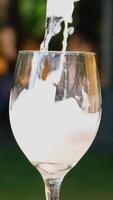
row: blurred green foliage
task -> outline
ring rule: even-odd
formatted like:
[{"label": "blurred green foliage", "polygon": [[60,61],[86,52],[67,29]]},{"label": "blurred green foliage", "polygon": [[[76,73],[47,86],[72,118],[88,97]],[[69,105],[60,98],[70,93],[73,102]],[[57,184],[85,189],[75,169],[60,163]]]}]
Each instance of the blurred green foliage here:
[{"label": "blurred green foliage", "polygon": [[20,15],[22,19],[22,23],[24,27],[24,24],[26,28],[25,31],[29,32],[30,36],[35,38],[39,37],[38,38],[42,37],[42,36],[44,33],[45,24],[46,8],[46,0],[19,0],[18,3],[18,7]]}]

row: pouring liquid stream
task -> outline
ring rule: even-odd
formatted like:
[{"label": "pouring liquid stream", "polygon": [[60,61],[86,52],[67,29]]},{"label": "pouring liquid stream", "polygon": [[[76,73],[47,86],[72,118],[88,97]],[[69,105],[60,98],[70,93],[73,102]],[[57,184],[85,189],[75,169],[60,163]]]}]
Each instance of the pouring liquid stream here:
[{"label": "pouring liquid stream", "polygon": [[[63,40],[62,45],[62,53],[60,57],[60,59],[59,68],[55,71],[48,75],[47,80],[53,84],[57,85],[59,83],[63,69],[63,64],[65,60],[65,53],[67,48],[67,44],[68,36],[74,33],[74,28],[72,27],[69,28],[67,24],[72,23],[72,16],[74,8],[74,2],[80,1],[78,0],[67,0],[66,4],[67,6],[68,7],[64,7],[65,3],[65,0],[62,0],[61,2],[58,0],[56,1],[52,0],[48,0],[47,3],[47,13],[46,20],[45,33],[44,40],[41,45],[40,48],[41,51],[48,51],[49,47],[49,44],[53,36],[54,36],[60,32],[62,27],[62,22],[64,22]],[[62,1],[62,5],[60,9],[59,6]]]}]

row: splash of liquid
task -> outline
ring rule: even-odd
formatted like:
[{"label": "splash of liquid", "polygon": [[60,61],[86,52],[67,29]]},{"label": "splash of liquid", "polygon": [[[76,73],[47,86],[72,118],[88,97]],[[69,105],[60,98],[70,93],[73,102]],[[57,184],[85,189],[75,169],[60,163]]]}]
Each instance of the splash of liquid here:
[{"label": "splash of liquid", "polygon": [[47,3],[47,8],[46,23],[44,40],[41,45],[40,50],[43,51],[48,51],[49,47],[49,44],[53,36],[54,36],[60,32],[62,27],[61,25],[63,21],[64,23],[63,39],[62,46],[62,53],[60,57],[60,59],[59,68],[48,76],[48,81],[57,85],[59,83],[63,69],[63,64],[65,60],[65,53],[67,48],[67,44],[68,36],[74,33],[74,29],[73,27],[69,27],[69,23],[72,23],[72,16],[74,9],[74,2],[78,1],[80,0],[67,0],[65,3],[65,0],[48,0]]},{"label": "splash of liquid", "polygon": [[53,36],[57,35],[61,30],[61,25],[63,21],[64,23],[64,32],[66,32],[66,34],[64,34],[64,36],[62,44],[63,44],[62,51],[66,51],[67,46],[67,42],[68,36],[69,35],[73,34],[74,30],[74,28],[72,27],[68,27],[69,23],[72,23],[72,16],[74,8],[74,2],[80,1],[78,0],[66,0],[66,3],[65,0],[47,0],[47,7],[46,20],[45,33],[44,40],[41,45],[40,49],[43,51],[48,51],[49,47],[49,44]]}]

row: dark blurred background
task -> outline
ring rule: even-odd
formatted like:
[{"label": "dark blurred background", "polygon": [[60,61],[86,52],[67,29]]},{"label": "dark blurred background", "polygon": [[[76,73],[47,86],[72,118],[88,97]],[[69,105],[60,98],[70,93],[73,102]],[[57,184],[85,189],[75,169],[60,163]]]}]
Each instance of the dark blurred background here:
[{"label": "dark blurred background", "polygon": [[[76,7],[73,17],[74,21],[73,24],[75,28],[75,33],[69,38],[68,45],[68,50],[87,51],[94,51],[97,55],[97,61],[100,75],[102,90],[103,113],[100,128],[94,143],[88,152],[75,168],[69,173],[65,179],[61,192],[61,199],[65,199],[92,200],[113,200],[113,55],[113,0],[80,0]],[[44,36],[44,29],[46,9],[46,0],[0,0],[0,200],[33,200],[38,199],[40,200],[44,199],[44,192],[42,180],[39,175],[26,159],[17,145],[13,137],[10,126],[9,121],[8,111],[9,97],[18,50],[23,49],[32,49],[34,50],[39,49],[40,44]],[[58,40],[63,38],[60,36],[55,38],[50,45],[50,49],[60,50],[62,46],[58,46]]]}]

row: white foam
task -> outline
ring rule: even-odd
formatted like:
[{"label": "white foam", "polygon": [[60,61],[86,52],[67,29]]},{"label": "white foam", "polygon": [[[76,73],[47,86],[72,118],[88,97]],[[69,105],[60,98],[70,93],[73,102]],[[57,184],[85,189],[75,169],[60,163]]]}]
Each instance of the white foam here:
[{"label": "white foam", "polygon": [[96,134],[98,128],[99,122],[99,113],[94,113],[90,114],[82,111],[82,110],[78,105],[75,99],[73,98],[66,99],[60,102],[55,102],[55,98],[56,90],[55,86],[46,81],[38,80],[33,90],[28,90],[24,89],[21,93],[18,98],[14,103],[12,108],[10,111],[10,119],[13,132],[16,139],[20,147],[31,162],[63,163],[64,162],[78,162],[79,160],[87,150],[91,144]]}]

